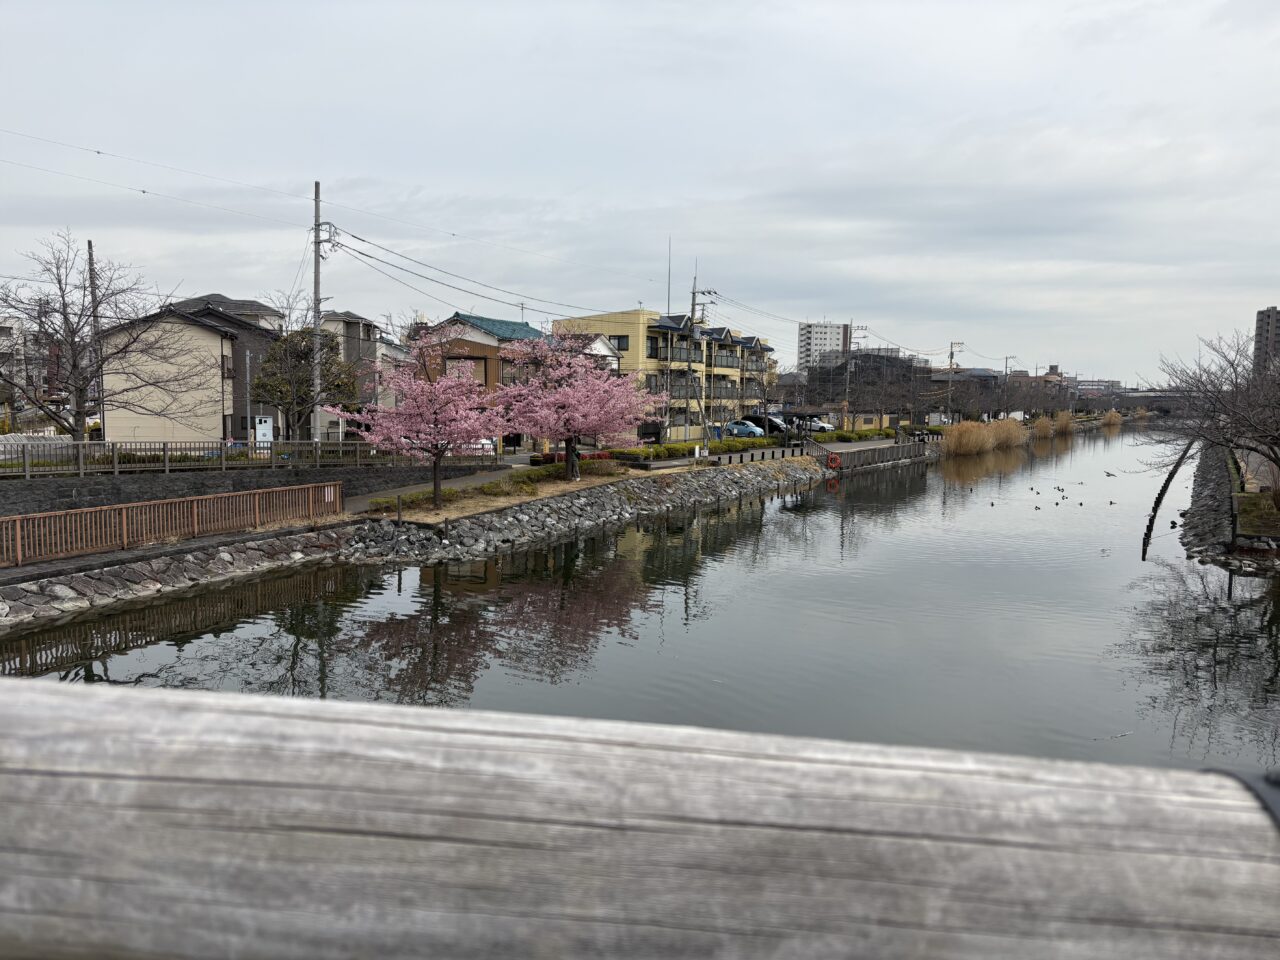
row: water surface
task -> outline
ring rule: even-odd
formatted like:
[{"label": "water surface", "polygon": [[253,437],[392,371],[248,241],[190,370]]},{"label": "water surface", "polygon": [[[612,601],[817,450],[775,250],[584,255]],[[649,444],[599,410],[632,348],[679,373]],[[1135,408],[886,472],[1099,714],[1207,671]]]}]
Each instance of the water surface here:
[{"label": "water surface", "polygon": [[1128,434],[1096,435],[1027,450],[867,474],[810,490],[664,521],[575,545],[480,563],[432,568],[322,568],[244,584],[29,635],[0,645],[0,670],[64,681],[183,687],[614,718],[893,743],[1187,767],[1275,765],[1280,741],[1280,593],[1271,579],[1240,579],[1184,560],[1171,523],[1189,499],[1190,467],[1170,489],[1147,563],[1139,560],[1141,536],[1160,477],[1142,467],[1153,451]]}]

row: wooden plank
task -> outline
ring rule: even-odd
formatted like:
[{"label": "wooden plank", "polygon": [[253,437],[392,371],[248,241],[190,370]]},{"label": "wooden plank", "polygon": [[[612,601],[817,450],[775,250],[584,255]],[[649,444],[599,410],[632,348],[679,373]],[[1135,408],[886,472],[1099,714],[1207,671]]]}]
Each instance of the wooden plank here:
[{"label": "wooden plank", "polygon": [[0,696],[0,956],[345,957],[653,957],[1274,958],[1280,950],[1280,836],[1252,796],[1229,778],[1208,774],[878,746],[639,724],[187,692],[110,690],[5,679]]}]

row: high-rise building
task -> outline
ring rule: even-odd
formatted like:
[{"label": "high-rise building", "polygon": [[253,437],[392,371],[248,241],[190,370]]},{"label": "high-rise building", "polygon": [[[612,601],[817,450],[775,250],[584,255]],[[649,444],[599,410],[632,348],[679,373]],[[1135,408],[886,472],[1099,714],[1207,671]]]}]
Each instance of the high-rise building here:
[{"label": "high-rise building", "polygon": [[799,323],[797,367],[802,371],[824,363],[824,355],[834,355],[837,363],[850,350],[851,336],[851,326],[847,324],[824,323]]},{"label": "high-rise building", "polygon": [[1280,308],[1272,306],[1257,311],[1253,359],[1255,373],[1269,368],[1280,354]]}]

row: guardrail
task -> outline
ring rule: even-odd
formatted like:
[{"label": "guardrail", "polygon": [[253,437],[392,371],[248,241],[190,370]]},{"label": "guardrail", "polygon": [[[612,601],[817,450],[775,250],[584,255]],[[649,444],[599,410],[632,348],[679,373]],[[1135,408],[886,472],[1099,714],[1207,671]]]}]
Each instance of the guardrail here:
[{"label": "guardrail", "polygon": [[1132,958],[1274,960],[1280,937],[1280,838],[1265,809],[1243,784],[1223,774],[834,741],[650,724],[181,690],[153,690],[2,679],[0,688],[0,755],[5,771],[5,816],[0,819],[0,886],[6,909],[0,928],[0,955],[37,956],[338,958],[491,957],[898,957],[1128,960]]},{"label": "guardrail", "polygon": [[114,505],[0,518],[0,568],[214,534],[248,530],[283,521],[306,521],[343,512],[342,483],[331,482]]},{"label": "guardrail", "polygon": [[[320,466],[396,466],[422,463],[406,455],[386,452],[362,441],[277,441],[224,443],[216,441],[51,441],[8,443],[0,440],[0,479],[57,476],[117,475],[136,472],[172,472],[198,470],[262,469]],[[449,464],[485,464],[499,461],[497,453],[477,453],[448,457]]]},{"label": "guardrail", "polygon": [[[805,443],[806,452],[835,469],[848,470],[869,466],[913,459],[923,457],[928,451],[928,445],[922,441],[883,445],[861,450],[834,451],[811,438],[806,438]],[[833,458],[837,458],[839,462],[837,467]]]}]

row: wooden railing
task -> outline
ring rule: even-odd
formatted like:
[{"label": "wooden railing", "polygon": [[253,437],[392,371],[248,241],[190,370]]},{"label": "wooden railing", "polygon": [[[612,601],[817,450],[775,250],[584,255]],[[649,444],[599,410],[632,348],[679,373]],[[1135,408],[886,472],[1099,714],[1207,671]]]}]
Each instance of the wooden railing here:
[{"label": "wooden railing", "polygon": [[342,482],[332,482],[124,504],[0,518],[0,568],[214,534],[248,530],[283,521],[307,521],[343,513]]},{"label": "wooden railing", "polygon": [[889,957],[1130,960],[1134,958],[1274,960],[1280,940],[1280,833],[1247,787],[1223,774],[858,743],[636,723],[177,690],[147,690],[0,679],[0,750],[5,808],[0,824],[0,955],[30,957],[514,958]]},{"label": "wooden railing", "polygon": [[[362,441],[275,441],[254,442],[178,441],[73,442],[69,441],[5,442],[0,438],[0,478],[29,478],[39,476],[78,476],[140,472],[169,472],[201,470],[261,469],[324,466],[402,466],[422,463],[406,455],[386,452]],[[494,453],[448,457],[448,464],[480,464],[496,462]]]}]

